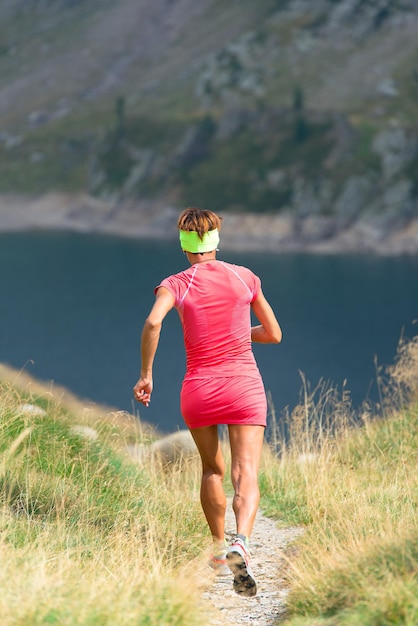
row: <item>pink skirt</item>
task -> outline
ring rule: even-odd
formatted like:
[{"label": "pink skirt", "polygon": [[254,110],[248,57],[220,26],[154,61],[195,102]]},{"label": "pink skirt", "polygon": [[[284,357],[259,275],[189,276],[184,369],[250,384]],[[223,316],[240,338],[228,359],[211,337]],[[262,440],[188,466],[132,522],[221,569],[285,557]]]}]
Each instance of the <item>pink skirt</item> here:
[{"label": "pink skirt", "polygon": [[215,377],[188,379],[183,381],[180,397],[180,407],[183,418],[187,426],[191,429],[213,425],[228,424],[238,424],[266,426],[267,406],[265,391],[261,377],[255,378],[247,376],[234,376],[230,377]]}]

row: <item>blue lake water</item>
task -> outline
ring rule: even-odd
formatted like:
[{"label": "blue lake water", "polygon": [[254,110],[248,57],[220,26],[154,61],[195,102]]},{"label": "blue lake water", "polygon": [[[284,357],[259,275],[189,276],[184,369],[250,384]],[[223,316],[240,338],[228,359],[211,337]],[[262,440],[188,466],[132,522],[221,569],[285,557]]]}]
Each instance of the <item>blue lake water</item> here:
[{"label": "blue lake water", "polygon": [[[42,379],[64,385],[80,396],[124,410],[139,412],[139,405],[132,403],[132,388],[139,374],[139,345],[143,322],[154,300],[153,289],[165,276],[185,268],[187,261],[176,243],[63,233],[15,233],[0,235],[1,288],[0,293],[0,361]],[[283,329],[283,343],[277,346],[254,345],[254,350],[267,389],[271,394],[277,415],[298,403],[303,374],[313,387],[321,378],[341,388],[345,380],[355,405],[367,398],[377,399],[376,364],[388,365],[393,362],[401,335],[412,336],[418,332],[414,319],[418,319],[418,257],[385,258],[368,256],[277,255],[269,253],[236,253],[220,251],[217,258],[248,266],[261,277],[264,292],[274,309]],[[140,417],[166,432],[185,427],[179,411],[179,393],[185,362],[181,328],[176,312],[172,311],[165,320],[155,364],[153,398],[149,409],[141,408]]]}]

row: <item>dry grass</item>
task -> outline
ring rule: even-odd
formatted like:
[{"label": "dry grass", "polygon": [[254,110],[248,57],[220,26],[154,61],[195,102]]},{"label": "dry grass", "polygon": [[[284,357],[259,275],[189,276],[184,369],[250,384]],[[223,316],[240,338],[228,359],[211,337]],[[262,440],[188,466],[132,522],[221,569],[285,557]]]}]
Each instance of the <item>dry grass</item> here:
[{"label": "dry grass", "polygon": [[267,510],[284,524],[304,524],[305,530],[297,544],[297,556],[289,556],[287,577],[291,588],[286,624],[370,625],[405,624],[411,626],[418,623],[418,402],[418,338],[400,345],[396,364],[387,371],[381,405],[374,412],[370,405],[356,421],[348,399],[323,387],[315,402],[312,394],[305,394],[305,402],[290,415],[289,440],[276,442],[280,449],[280,461],[276,456],[266,457],[262,478],[263,497]]}]

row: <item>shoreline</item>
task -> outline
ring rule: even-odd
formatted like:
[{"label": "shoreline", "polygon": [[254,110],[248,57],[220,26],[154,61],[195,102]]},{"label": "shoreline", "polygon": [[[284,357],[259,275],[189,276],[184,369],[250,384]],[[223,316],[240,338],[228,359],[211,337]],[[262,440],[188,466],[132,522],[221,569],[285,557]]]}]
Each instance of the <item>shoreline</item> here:
[{"label": "shoreline", "polygon": [[[227,213],[222,226],[222,246],[224,250],[261,252],[323,254],[370,254],[384,256],[418,255],[418,218],[385,218],[372,216],[349,223],[345,223],[335,217],[322,216],[301,218],[286,215]],[[99,199],[83,194],[73,195],[58,193],[50,193],[38,198],[13,195],[0,195],[0,233],[36,231],[62,231],[113,236],[140,239],[175,240],[177,236],[176,222],[180,210],[159,201],[125,201],[116,203]]]}]

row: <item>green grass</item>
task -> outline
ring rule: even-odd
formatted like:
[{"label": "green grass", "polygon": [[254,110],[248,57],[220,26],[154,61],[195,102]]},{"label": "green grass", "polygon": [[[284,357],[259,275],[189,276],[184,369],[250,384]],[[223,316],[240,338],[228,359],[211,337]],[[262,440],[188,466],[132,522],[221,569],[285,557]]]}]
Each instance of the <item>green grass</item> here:
[{"label": "green grass", "polygon": [[352,175],[362,175],[366,170],[368,174],[375,174],[380,175],[382,170],[380,158],[373,150],[373,141],[379,130],[379,126],[370,124],[369,122],[362,120],[360,124],[354,128],[357,135],[357,140],[355,143],[353,153],[351,159],[348,159],[348,168]]},{"label": "green grass", "polygon": [[[194,584],[182,573],[187,563],[199,556],[208,539],[198,500],[198,467],[185,472],[181,466],[167,474],[158,465],[142,466],[132,463],[122,449],[123,436],[115,437],[115,423],[105,417],[94,422],[99,439],[91,440],[75,433],[72,425],[82,422],[82,416],[36,395],[25,396],[8,384],[2,384],[0,404],[0,550],[2,565],[0,576],[2,624],[70,624],[142,624],[152,626],[190,624],[205,624],[199,597],[187,593]],[[19,407],[28,402],[44,408],[46,415],[29,414]],[[119,416],[121,433],[123,417]]]}]

